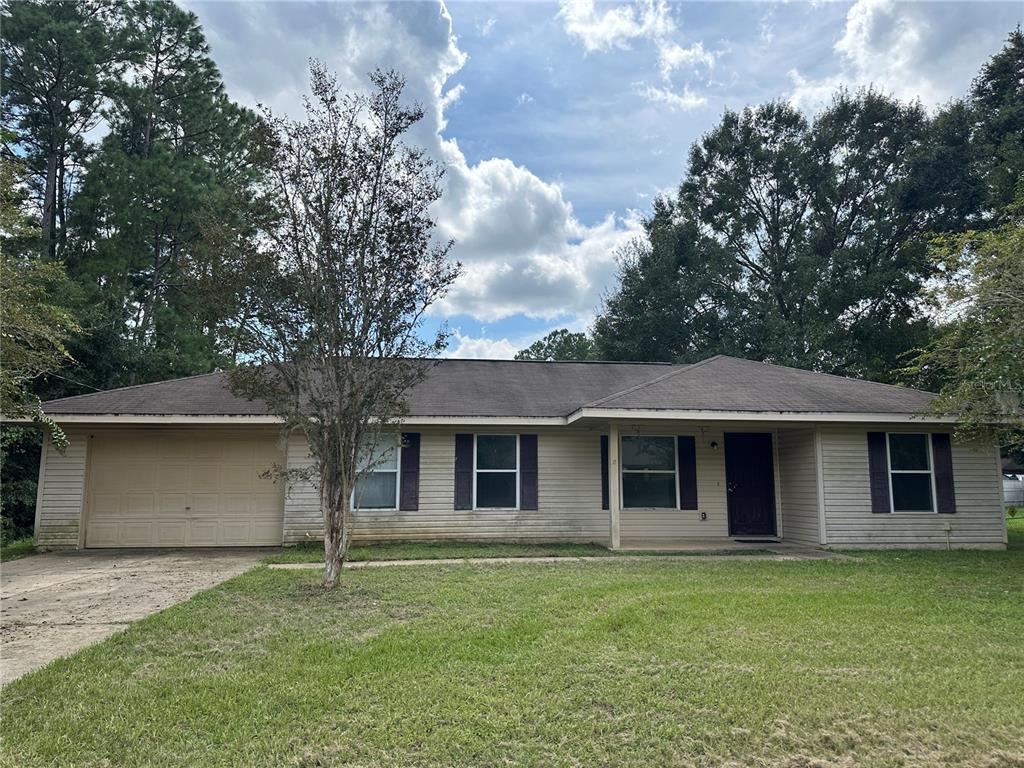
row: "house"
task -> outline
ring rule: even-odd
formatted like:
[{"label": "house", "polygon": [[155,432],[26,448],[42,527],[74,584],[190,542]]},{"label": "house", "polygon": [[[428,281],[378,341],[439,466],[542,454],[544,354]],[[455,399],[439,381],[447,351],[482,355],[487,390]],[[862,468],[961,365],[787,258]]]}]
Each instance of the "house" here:
[{"label": "house", "polygon": [[[410,394],[408,412],[386,458],[360,485],[353,540],[463,539],[587,541],[618,547],[683,544],[688,540],[772,539],[827,547],[1006,547],[998,447],[954,441],[948,419],[923,415],[934,395],[914,390],[720,356],[693,365],[465,360],[441,361]],[[63,454],[46,443],[41,461],[36,523],[37,543],[44,547],[161,547],[280,545],[316,539],[322,531],[315,483],[276,481],[265,473],[274,466],[309,467],[308,447],[298,435],[285,441],[262,403],[239,398],[228,391],[222,372],[49,401],[44,409],[64,428],[71,444]]]}]

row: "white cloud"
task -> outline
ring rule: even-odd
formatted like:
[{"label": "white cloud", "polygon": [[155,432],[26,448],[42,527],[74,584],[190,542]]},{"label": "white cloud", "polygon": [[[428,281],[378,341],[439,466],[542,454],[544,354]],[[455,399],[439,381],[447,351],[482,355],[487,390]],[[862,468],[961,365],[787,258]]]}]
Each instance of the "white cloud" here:
[{"label": "white cloud", "polygon": [[[452,255],[464,264],[465,273],[435,312],[442,315],[467,314],[488,322],[520,313],[541,318],[592,313],[607,283],[614,277],[614,249],[641,231],[638,214],[611,215],[591,227],[579,222],[559,186],[545,180],[507,158],[491,158],[470,164],[454,138],[445,137],[445,113],[464,93],[462,85],[448,85],[468,60],[453,32],[451,17],[443,4],[295,4],[193,3],[190,7],[200,15],[231,95],[250,104],[265,102],[279,112],[300,115],[302,94],[308,89],[308,56],[324,59],[346,90],[366,89],[366,73],[377,67],[393,67],[407,77],[407,99],[423,104],[427,117],[412,129],[410,138],[446,166],[445,193],[434,209],[440,236],[457,240]],[[252,57],[251,50],[274,50],[273,67],[262,65],[263,57]]]},{"label": "white cloud", "polygon": [[567,33],[581,42],[586,53],[628,49],[633,41],[646,39],[652,42],[656,50],[662,82],[661,87],[642,83],[639,92],[653,102],[665,103],[674,109],[693,109],[704,104],[707,100],[691,94],[689,82],[685,85],[682,93],[677,93],[672,83],[673,74],[684,67],[694,71],[709,71],[715,66],[716,54],[707,50],[700,41],[686,48],[675,41],[678,29],[666,0],[641,0],[631,5],[602,6],[600,11],[593,0],[562,0],[559,13]]},{"label": "white cloud", "polygon": [[485,22],[478,27],[479,32],[482,37],[488,37],[492,34],[497,22],[497,19],[493,17],[489,17]]},{"label": "white cloud", "polygon": [[519,350],[524,348],[529,344],[514,343],[507,338],[497,339],[491,339],[484,337],[478,337],[464,336],[456,330],[453,334],[453,344],[446,352],[446,357],[453,358],[498,359],[512,359]]},{"label": "white cloud", "polygon": [[534,97],[527,92],[522,92],[516,99],[517,104],[521,106],[531,103],[535,101]]},{"label": "white cloud", "polygon": [[639,86],[639,92],[652,102],[662,102],[677,110],[686,111],[701,107],[707,104],[707,100],[705,96],[693,93],[688,86],[680,93],[648,84]]},{"label": "white cloud", "polygon": [[795,69],[788,73],[793,86],[789,100],[802,109],[812,111],[826,104],[837,87],[873,86],[904,100],[919,100],[930,108],[964,92],[971,76],[998,44],[991,36],[991,24],[987,24],[980,6],[968,4],[931,4],[899,3],[894,0],[857,0],[848,10],[842,32],[832,47],[838,58],[839,72],[813,78]]}]

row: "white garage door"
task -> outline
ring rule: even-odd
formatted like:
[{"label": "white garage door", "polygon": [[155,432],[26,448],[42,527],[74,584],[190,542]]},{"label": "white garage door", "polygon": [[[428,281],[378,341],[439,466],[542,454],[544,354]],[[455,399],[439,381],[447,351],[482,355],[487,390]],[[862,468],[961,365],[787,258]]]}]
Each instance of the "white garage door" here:
[{"label": "white garage door", "polygon": [[168,547],[281,545],[283,535],[283,482],[259,476],[284,460],[278,436],[272,433],[251,433],[193,429],[188,431],[128,430],[95,434],[89,441],[85,547]]}]

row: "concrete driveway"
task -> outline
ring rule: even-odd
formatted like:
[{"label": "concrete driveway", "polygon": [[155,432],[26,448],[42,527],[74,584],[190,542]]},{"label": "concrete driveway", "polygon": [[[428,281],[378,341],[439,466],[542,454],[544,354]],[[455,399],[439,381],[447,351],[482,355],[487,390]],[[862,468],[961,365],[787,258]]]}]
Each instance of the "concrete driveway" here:
[{"label": "concrete driveway", "polygon": [[271,549],[199,549],[195,550],[99,550],[38,555],[0,564],[0,683],[6,683],[53,660],[98,641],[126,627],[130,623],[187,598],[255,566]]}]

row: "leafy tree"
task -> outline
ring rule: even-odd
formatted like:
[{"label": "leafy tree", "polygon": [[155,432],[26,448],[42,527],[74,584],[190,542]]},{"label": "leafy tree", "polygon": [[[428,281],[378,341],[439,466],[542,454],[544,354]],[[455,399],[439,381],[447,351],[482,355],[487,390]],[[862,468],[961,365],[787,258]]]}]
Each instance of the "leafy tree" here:
[{"label": "leafy tree", "polygon": [[435,225],[428,208],[439,198],[441,170],[422,151],[404,144],[403,135],[424,113],[400,103],[404,82],[394,73],[375,73],[372,95],[346,95],[321,65],[314,64],[304,120],[296,121],[266,115],[273,129],[273,169],[268,192],[278,214],[265,226],[266,249],[239,252],[248,261],[235,273],[248,279],[243,291],[252,297],[252,315],[240,325],[241,347],[249,364],[236,370],[232,380],[238,392],[264,399],[284,421],[284,430],[305,435],[314,463],[324,524],[325,586],[337,585],[350,538],[351,500],[356,481],[377,461],[381,431],[394,429],[405,408],[405,393],[426,374],[430,358],[446,345],[446,331],[424,339],[420,335],[424,311],[447,291],[460,269],[446,260],[450,244],[431,244]]},{"label": "leafy tree", "polygon": [[231,362],[230,332],[226,324],[237,309],[234,296],[211,292],[211,285],[222,282],[218,271],[222,259],[211,244],[223,238],[222,229],[246,229],[252,213],[255,186],[265,170],[259,154],[259,122],[255,115],[229,101],[195,15],[163,0],[136,3],[127,10],[133,65],[113,96],[107,116],[111,129],[89,162],[83,188],[73,202],[76,239],[68,267],[75,278],[89,287],[93,300],[84,322],[98,332],[77,353],[100,387],[107,387],[206,371]]},{"label": "leafy tree", "polygon": [[919,292],[931,269],[921,235],[929,226],[931,210],[920,202],[928,196],[911,194],[908,179],[927,136],[928,120],[919,105],[905,105],[870,90],[853,95],[842,91],[812,123],[789,105],[777,102],[724,115],[722,122],[691,149],[688,174],[675,201],[660,203],[647,227],[656,236],[623,262],[620,287],[609,299],[595,327],[599,350],[618,357],[632,349],[652,359],[692,360],[720,351],[799,367],[886,380],[906,352],[924,341],[928,325],[919,318]]},{"label": "leafy tree", "polygon": [[619,253],[619,284],[617,290],[607,298],[594,326],[594,345],[599,359],[692,362],[717,353],[744,354],[728,308],[735,307],[742,297],[736,290],[739,271],[732,260],[710,239],[701,237],[693,222],[679,221],[679,204],[664,198],[655,201],[653,214],[644,222],[646,238],[633,241]]},{"label": "leafy tree", "polygon": [[974,143],[979,175],[984,181],[987,194],[987,211],[995,214],[1013,203],[1019,179],[1024,175],[1024,32],[1019,26],[1010,33],[1004,48],[987,62],[973,83],[969,99],[977,123]]},{"label": "leafy tree", "polygon": [[123,51],[117,4],[103,0],[54,0],[47,2],[16,0],[5,5],[2,18],[3,106],[5,126],[16,129],[5,142],[7,152],[25,159],[38,191],[42,246],[46,255],[53,259],[58,253],[58,233],[64,238],[67,204],[71,191],[71,158],[83,152],[85,134],[97,124],[106,89],[119,75],[118,61]]},{"label": "leafy tree", "polygon": [[1018,197],[1000,218],[998,226],[983,231],[968,231],[939,238],[935,245],[949,279],[942,283],[933,298],[939,310],[953,318],[942,326],[936,336],[905,372],[912,383],[925,386],[942,381],[935,407],[937,413],[957,415],[960,433],[968,437],[993,438],[1019,458],[1024,459],[1024,282],[1024,176],[1018,183]]},{"label": "leafy tree", "polygon": [[581,361],[595,359],[593,344],[585,333],[571,332],[566,329],[558,329],[551,332],[525,349],[517,352],[515,356],[515,360]]},{"label": "leafy tree", "polygon": [[[32,389],[37,378],[59,368],[70,360],[66,345],[69,336],[78,330],[74,317],[66,308],[53,302],[52,296],[63,294],[67,279],[60,263],[39,260],[36,250],[40,234],[23,212],[24,188],[15,181],[20,176],[16,161],[4,157],[0,162],[0,413],[6,418],[20,419],[29,418],[49,430],[58,449],[66,445],[66,438],[58,426],[41,411],[39,398]],[[4,538],[30,531],[35,499],[35,471],[38,465],[39,430],[4,424],[0,429],[0,512],[2,516],[0,535]]]}]

